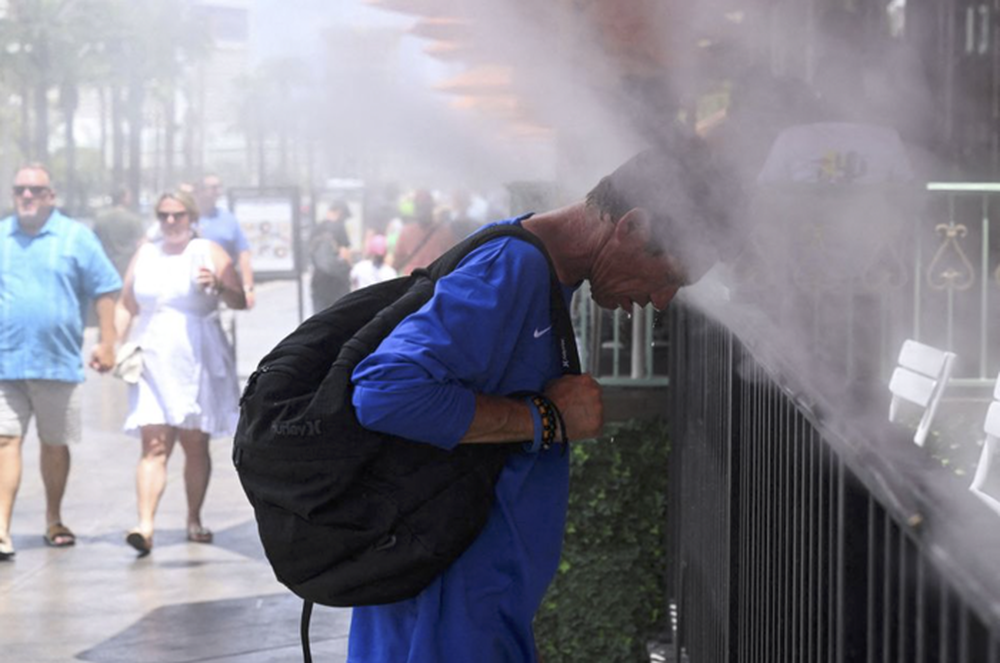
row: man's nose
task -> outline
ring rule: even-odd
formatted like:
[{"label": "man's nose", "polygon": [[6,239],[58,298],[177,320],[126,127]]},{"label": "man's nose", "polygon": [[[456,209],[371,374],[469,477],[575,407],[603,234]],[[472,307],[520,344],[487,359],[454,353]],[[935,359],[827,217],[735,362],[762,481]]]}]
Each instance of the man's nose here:
[{"label": "man's nose", "polygon": [[665,310],[676,294],[679,288],[675,286],[672,286],[651,294],[651,302],[657,310]]}]

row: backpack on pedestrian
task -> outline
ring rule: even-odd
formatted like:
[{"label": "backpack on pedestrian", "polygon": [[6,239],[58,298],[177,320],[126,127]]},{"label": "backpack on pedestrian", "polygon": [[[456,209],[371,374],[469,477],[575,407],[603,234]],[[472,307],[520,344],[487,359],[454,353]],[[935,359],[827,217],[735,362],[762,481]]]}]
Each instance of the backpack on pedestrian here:
[{"label": "backpack on pedestrian", "polygon": [[303,323],[264,357],[249,379],[241,400],[241,414],[234,441],[233,459],[242,485],[254,510],[264,551],[279,581],[308,602],[331,606],[354,606],[389,603],[416,596],[474,541],[485,524],[494,501],[494,485],[509,454],[521,452],[521,443],[461,445],[451,451],[362,428],[351,402],[353,369],[406,317],[419,309],[433,294],[436,280],[453,271],[467,254],[494,238],[508,236],[532,243],[549,260],[553,329],[566,373],[579,373],[579,362],[571,323],[559,281],[541,241],[518,225],[503,224],[489,227],[458,244],[425,269],[351,293]]}]

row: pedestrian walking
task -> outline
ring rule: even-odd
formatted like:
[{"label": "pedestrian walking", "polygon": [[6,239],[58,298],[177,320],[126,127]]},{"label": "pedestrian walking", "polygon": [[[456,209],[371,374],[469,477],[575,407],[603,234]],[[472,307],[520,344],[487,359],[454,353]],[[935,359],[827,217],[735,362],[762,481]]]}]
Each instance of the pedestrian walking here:
[{"label": "pedestrian walking", "polygon": [[366,246],[366,257],[354,265],[351,270],[350,277],[352,291],[397,277],[396,271],[390,266],[385,263],[387,248],[386,236],[379,234],[370,236]]},{"label": "pedestrian walking", "polygon": [[40,462],[46,500],[45,544],[56,547],[74,546],[77,536],[62,521],[61,507],[70,471],[70,446],[81,440],[80,384],[84,379],[81,351],[83,342],[84,310],[94,301],[100,337],[90,356],[89,366],[102,373],[114,366],[114,300],[123,282],[92,231],[54,208],[56,194],[47,169],[38,163],[17,170],[13,188],[15,214],[0,221],[0,561],[15,556],[11,535],[11,517],[21,477],[23,438],[30,421],[34,416],[40,442]]},{"label": "pedestrian walking", "polygon": [[112,205],[96,217],[93,229],[106,253],[121,276],[123,276],[132,257],[145,236],[147,225],[139,215],[132,211],[131,195],[127,187],[117,187],[112,195]]},{"label": "pedestrian walking", "polygon": [[118,304],[120,331],[141,348],[142,370],[137,383],[131,386],[125,430],[141,436],[142,450],[136,473],[138,524],[126,535],[126,542],[143,555],[152,550],[155,514],[166,485],[168,459],[178,441],[185,452],[184,479],[188,504],[187,537],[191,542],[210,543],[214,536],[201,522],[201,511],[211,474],[210,437],[232,435],[238,415],[238,388],[235,363],[219,319],[220,302],[232,309],[246,308],[245,294],[229,254],[219,245],[194,234],[199,212],[192,198],[184,192],[163,193],[155,207],[160,229],[159,240],[143,244],[132,259]]},{"label": "pedestrian walking", "polygon": [[253,308],[255,301],[254,285],[255,281],[252,265],[250,245],[236,217],[227,209],[219,206],[218,201],[223,191],[221,179],[217,175],[209,174],[203,177],[199,185],[195,187],[196,197],[195,201],[200,212],[197,231],[200,237],[210,240],[222,246],[237,269],[245,295],[247,309]]},{"label": "pedestrian walking", "polygon": [[402,275],[408,275],[415,269],[427,266],[454,244],[456,240],[449,222],[437,219],[435,215],[434,198],[430,191],[420,189],[415,192],[413,198],[413,215],[403,226],[395,243],[392,266]]},{"label": "pedestrian walking", "polygon": [[310,287],[314,313],[324,310],[350,291],[351,265],[351,245],[345,222],[352,216],[346,201],[338,200],[331,204],[323,221],[317,224],[309,236],[309,254],[313,269]]}]

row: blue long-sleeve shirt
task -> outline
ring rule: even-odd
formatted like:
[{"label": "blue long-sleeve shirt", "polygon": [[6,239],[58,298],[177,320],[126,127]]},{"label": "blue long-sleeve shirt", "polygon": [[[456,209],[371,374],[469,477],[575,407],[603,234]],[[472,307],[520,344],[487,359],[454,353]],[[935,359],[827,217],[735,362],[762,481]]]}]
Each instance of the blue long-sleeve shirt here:
[{"label": "blue long-sleeve shirt", "polygon": [[[403,321],[381,345],[354,370],[354,402],[360,422],[367,427],[450,449],[464,436],[475,414],[475,393],[502,395],[524,390],[541,391],[547,382],[562,375],[550,315],[550,275],[545,257],[529,243],[508,237],[489,241],[466,258],[456,270],[438,282],[433,298],[420,310]],[[567,504],[568,460],[558,447],[535,454],[515,453],[508,460],[495,489],[497,498],[485,529],[464,554],[416,598],[388,605],[354,608],[348,658],[351,663],[425,663],[535,661],[532,619],[558,566]]]}]

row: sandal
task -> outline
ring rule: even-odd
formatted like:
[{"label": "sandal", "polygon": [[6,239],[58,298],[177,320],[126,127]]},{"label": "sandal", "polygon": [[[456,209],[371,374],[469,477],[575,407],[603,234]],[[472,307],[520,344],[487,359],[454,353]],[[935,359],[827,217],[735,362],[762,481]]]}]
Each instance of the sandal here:
[{"label": "sandal", "polygon": [[138,529],[133,529],[127,533],[125,540],[127,544],[131,546],[138,552],[140,557],[146,556],[151,552],[153,545],[152,535],[145,535]]},{"label": "sandal", "polygon": [[200,525],[198,526],[188,526],[187,538],[189,542],[208,544],[212,543],[213,539],[213,534],[211,530]]},{"label": "sandal", "polygon": [[0,537],[0,561],[9,560],[16,554],[10,538],[8,537]]},{"label": "sandal", "polygon": [[49,524],[44,539],[47,545],[53,547],[68,547],[76,544],[76,538],[72,531],[60,522]]}]

